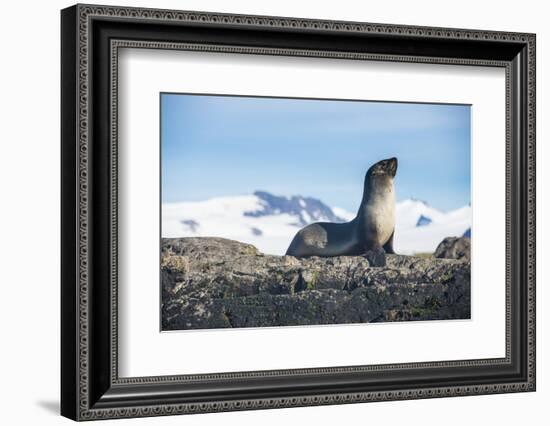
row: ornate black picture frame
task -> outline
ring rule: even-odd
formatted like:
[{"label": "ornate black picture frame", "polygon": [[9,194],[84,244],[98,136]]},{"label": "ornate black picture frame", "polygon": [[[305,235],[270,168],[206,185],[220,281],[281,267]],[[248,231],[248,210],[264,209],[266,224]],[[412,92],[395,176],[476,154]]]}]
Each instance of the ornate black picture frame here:
[{"label": "ornate black picture frame", "polygon": [[[61,143],[62,181],[61,385],[61,414],[75,420],[84,420],[255,409],[529,391],[535,391],[535,34],[517,33],[254,16],[83,5],[76,5],[61,12],[62,86],[62,139]],[[172,376],[120,378],[118,374],[117,281],[117,53],[119,48],[178,49],[285,56],[294,56],[503,67],[506,71],[506,206],[506,354],[505,358],[419,363],[352,366],[328,366],[321,368]]]}]

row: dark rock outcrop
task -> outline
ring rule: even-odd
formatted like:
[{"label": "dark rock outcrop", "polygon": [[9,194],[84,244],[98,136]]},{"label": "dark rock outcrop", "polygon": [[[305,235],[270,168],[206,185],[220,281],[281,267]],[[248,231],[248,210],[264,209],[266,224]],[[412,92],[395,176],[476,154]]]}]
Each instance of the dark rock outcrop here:
[{"label": "dark rock outcrop", "polygon": [[455,259],[460,259],[465,260],[469,262],[471,258],[470,252],[471,244],[470,238],[466,237],[447,237],[439,244],[434,253],[434,258]]},{"label": "dark rock outcrop", "polygon": [[162,239],[162,330],[333,324],[436,319],[470,319],[470,263],[464,261],[393,255],[386,255],[386,267],[372,267],[364,257],[346,257],[298,259],[290,256],[262,255],[254,246],[220,238],[182,238],[178,239]]}]

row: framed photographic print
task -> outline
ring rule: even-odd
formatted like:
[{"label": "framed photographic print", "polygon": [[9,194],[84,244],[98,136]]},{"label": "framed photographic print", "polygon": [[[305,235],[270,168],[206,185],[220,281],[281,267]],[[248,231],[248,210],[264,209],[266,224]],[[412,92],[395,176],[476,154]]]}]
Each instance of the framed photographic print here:
[{"label": "framed photographic print", "polygon": [[531,34],[86,5],[78,5],[62,10],[62,343],[61,412],[74,420],[132,417],[528,391],[535,391],[535,35]]}]

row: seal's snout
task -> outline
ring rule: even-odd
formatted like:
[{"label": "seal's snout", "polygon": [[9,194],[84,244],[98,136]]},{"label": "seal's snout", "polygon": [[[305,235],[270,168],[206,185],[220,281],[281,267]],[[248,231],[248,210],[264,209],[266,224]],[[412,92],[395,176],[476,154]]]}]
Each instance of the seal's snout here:
[{"label": "seal's snout", "polygon": [[395,177],[397,171],[398,163],[397,158],[395,157],[393,157],[387,160],[386,159],[387,164],[386,167],[388,174],[389,174],[393,177]]}]

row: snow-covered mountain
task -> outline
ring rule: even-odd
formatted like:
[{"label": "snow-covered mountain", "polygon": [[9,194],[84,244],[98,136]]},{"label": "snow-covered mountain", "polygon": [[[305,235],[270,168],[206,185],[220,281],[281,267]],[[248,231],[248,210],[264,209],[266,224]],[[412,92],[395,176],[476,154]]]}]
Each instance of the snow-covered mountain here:
[{"label": "snow-covered mountain", "polygon": [[[228,238],[255,245],[261,251],[267,254],[284,254],[294,235],[302,226],[319,221],[342,222],[353,220],[356,214],[337,207],[330,207],[320,200],[310,197],[295,196],[287,197],[274,195],[264,191],[257,191],[251,195],[221,197],[195,202],[163,203],[162,208],[162,237],[211,236]],[[445,213],[431,207],[423,201],[411,199],[397,203],[396,210],[397,221],[394,242],[396,252],[406,254],[425,252],[433,252],[439,243],[447,236],[460,236],[471,231],[471,208],[467,206],[460,209]]]},{"label": "snow-covered mountain", "polygon": [[472,219],[471,207],[467,206],[447,212],[442,212],[429,206],[426,202],[412,199],[408,199],[397,203],[396,208],[396,228],[394,238],[394,246],[397,253],[408,254],[434,252],[438,244],[445,238],[451,236],[459,237],[465,235],[470,236]]},{"label": "snow-covered mountain", "polygon": [[332,209],[317,199],[309,197],[296,196],[288,197],[273,195],[264,191],[257,191],[252,194],[260,200],[261,207],[242,213],[246,216],[258,218],[268,216],[280,214],[288,214],[296,217],[296,225],[304,226],[313,222],[321,221],[342,222],[346,221],[346,219],[338,216]]}]

